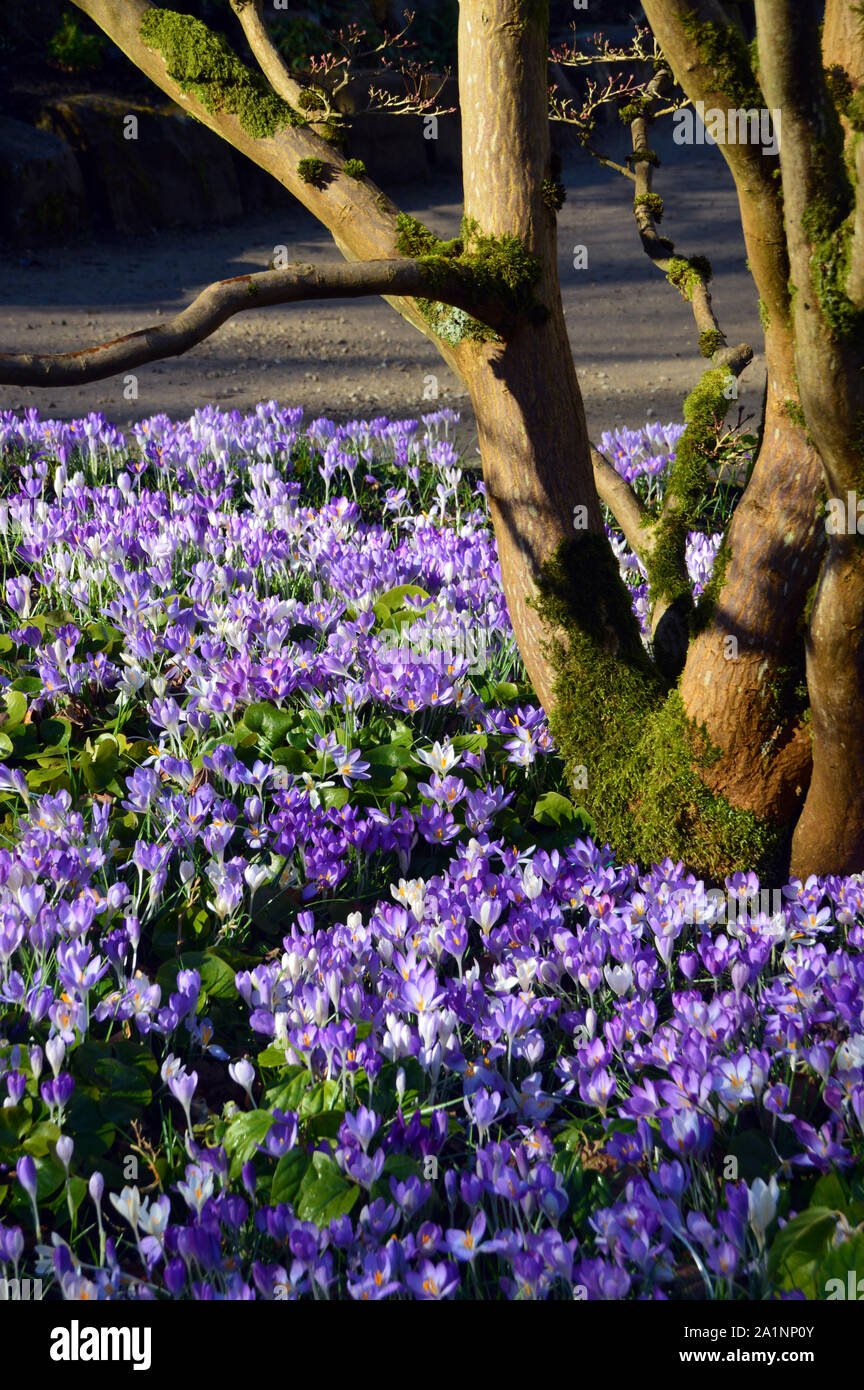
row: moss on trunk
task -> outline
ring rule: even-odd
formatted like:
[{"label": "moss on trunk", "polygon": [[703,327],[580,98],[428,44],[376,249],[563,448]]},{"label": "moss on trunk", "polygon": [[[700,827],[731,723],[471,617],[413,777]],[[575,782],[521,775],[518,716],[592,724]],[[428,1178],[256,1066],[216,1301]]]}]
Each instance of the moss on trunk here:
[{"label": "moss on trunk", "polygon": [[598,837],[609,841],[618,856],[646,865],[670,856],[705,878],[717,880],[734,871],[754,868],[772,877],[781,875],[790,829],[736,808],[706,787],[699,774],[720,756],[704,730],[688,718],[677,688],[668,688],[657,673],[643,646],[614,557],[603,538],[588,536],[565,543],[541,571],[534,607],[549,636],[546,652],[556,672],[555,701],[549,725],[571,778],[584,767],[588,786],[580,792],[582,803],[594,821]]}]

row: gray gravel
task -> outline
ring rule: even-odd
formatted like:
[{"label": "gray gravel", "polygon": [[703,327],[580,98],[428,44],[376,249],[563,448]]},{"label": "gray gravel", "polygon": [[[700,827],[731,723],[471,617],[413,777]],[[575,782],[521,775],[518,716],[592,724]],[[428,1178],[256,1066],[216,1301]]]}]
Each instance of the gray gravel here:
[{"label": "gray gravel", "polygon": [[[246,411],[263,398],[305,406],[308,417],[325,413],[343,419],[372,414],[415,415],[437,408],[423,392],[437,379],[438,402],[463,411],[465,443],[471,445],[471,408],[461,382],[444,366],[433,345],[379,300],[305,305],[245,312],[181,358],[137,369],[138,400],[125,400],[123,378],[77,388],[30,390],[0,387],[0,409],[32,406],[63,420],[98,408],[120,424],[161,411],[180,417],[208,401]],[[593,438],[606,429],[680,418],[681,401],[702,369],[691,310],[642,253],[631,214],[632,184],[577,152],[565,162],[566,202],[559,216],[560,271],[570,337]],[[290,260],[333,261],[339,257],[325,232],[298,203],[289,216],[272,215],[206,231],[98,242],[8,255],[0,289],[0,350],[68,350],[111,338],[174,314],[211,280],[266,268],[276,245],[287,244]],[[677,148],[659,143],[663,162],[654,184],[667,203],[661,230],[675,240],[679,254],[706,253],[714,263],[714,307],[731,344],[744,340],[761,347],[756,294],[746,267],[734,189],[718,150]],[[446,237],[457,233],[461,209],[460,186],[455,180],[393,189],[395,201]],[[741,406],[758,417],[764,381],[764,359],[759,354],[742,379]],[[573,247],[587,247],[588,268],[573,269]]]}]

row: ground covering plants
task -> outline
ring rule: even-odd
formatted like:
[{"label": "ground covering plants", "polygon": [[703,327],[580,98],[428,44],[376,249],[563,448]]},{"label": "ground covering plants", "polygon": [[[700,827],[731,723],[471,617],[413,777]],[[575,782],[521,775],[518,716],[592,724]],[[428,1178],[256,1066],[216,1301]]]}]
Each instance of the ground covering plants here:
[{"label": "ground covering plants", "polygon": [[[206,407],[181,424],[156,415],[123,433],[98,414],[71,423],[0,413],[2,576],[0,774],[0,1275],[36,1274],[65,1299],[818,1298],[861,1263],[864,1214],[864,880],[835,876],[766,887],[744,871],[717,885],[695,880],[684,862],[635,866],[595,839],[523,673],[508,620],[480,475],[456,452],[453,412],[338,424],[268,402],[247,417]],[[651,425],[603,438],[604,452],[649,504],[661,498],[681,428]],[[719,480],[686,544],[694,596],[707,585],[735,493]],[[614,531],[612,541],[648,642],[645,574]],[[724,445],[740,464],[749,441]]]}]

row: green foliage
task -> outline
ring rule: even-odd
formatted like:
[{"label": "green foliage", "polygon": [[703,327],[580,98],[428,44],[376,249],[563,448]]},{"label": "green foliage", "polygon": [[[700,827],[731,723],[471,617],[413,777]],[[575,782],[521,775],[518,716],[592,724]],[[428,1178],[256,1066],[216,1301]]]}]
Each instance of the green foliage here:
[{"label": "green foliage", "polygon": [[326,109],[325,102],[321,94],[310,88],[306,88],[301,91],[297,99],[297,104],[300,109],[304,111],[316,111]]},{"label": "green foliage", "polygon": [[664,205],[662,196],[653,192],[637,194],[634,200],[634,211],[638,211],[640,207],[646,208],[652,215],[655,221],[659,223],[662,219],[664,209]]},{"label": "green foliage", "polygon": [[787,417],[802,430],[806,430],[807,426],[804,411],[799,400],[792,398],[786,398],[783,403],[783,410]]},{"label": "green foliage", "polygon": [[631,124],[635,119],[642,117],[648,121],[653,121],[655,118],[651,110],[652,99],[643,95],[639,95],[620,107],[618,111],[619,119],[626,124]]},{"label": "green foliage", "polygon": [[163,8],[155,7],[146,11],[141,20],[139,36],[146,45],[160,52],[165,62],[168,76],[177,83],[183,92],[195,97],[210,114],[222,112],[236,116],[245,133],[256,139],[270,138],[284,126],[305,124],[305,118],[274,92],[261,74],[254,73],[237,58],[226,39],[210,30],[198,19]]},{"label": "green foliage", "polygon": [[319,157],[307,157],[298,161],[297,170],[300,179],[305,183],[317,186],[322,182],[325,168],[324,163]]},{"label": "green foliage", "polygon": [[363,178],[366,173],[366,166],[361,159],[350,158],[345,161],[344,167],[344,171],[347,176],[358,180]]},{"label": "green foliage", "polygon": [[827,326],[835,339],[842,342],[853,342],[857,347],[864,348],[864,315],[847,296],[845,289],[848,276],[855,214],[851,187],[847,184],[820,194],[807,208],[802,218],[802,227],[813,248],[810,263],[812,282]]},{"label": "green foliage", "polygon": [[767,1266],[769,1277],[776,1288],[800,1290],[809,1301],[849,1297],[847,1290],[851,1281],[855,1291],[851,1296],[857,1299],[857,1286],[864,1263],[864,1233],[861,1228],[864,1217],[864,1204],[860,1199],[860,1183],[853,1183],[851,1194],[836,1173],[828,1173],[819,1178],[812,1190],[808,1207],[791,1218],[776,1235],[769,1248]]},{"label": "green foliage", "polygon": [[408,214],[400,213],[396,218],[397,232],[396,247],[400,254],[418,259],[426,257],[455,257],[461,254],[462,242],[458,238],[444,242],[416,218]]},{"label": "green foliage", "polygon": [[48,41],[47,49],[50,59],[64,70],[71,73],[81,73],[98,67],[102,60],[105,41],[101,34],[87,34],[82,31],[79,16],[64,11],[59,27]]},{"label": "green foliage", "polygon": [[830,68],[826,68],[824,72],[825,80],[828,91],[835,106],[840,114],[849,116],[849,108],[853,93],[852,83],[847,73],[840,64],[835,64]]},{"label": "green foliage", "polygon": [[542,569],[534,608],[550,635],[546,646],[556,673],[555,699],[550,728],[571,775],[578,766],[587,768],[587,787],[579,797],[595,825],[595,838],[609,840],[621,859],[631,858],[641,863],[658,862],[666,855],[683,860],[693,871],[714,881],[731,871],[773,862],[782,830],[732,806],[709,791],[698,774],[719,757],[704,731],[689,721],[677,690],[667,691],[644,651],[617,564],[604,537],[588,536],[565,543]]},{"label": "green foliage", "polygon": [[647,163],[658,168],[661,162],[659,157],[656,152],[650,149],[645,149],[627,154],[627,161],[632,164]]}]

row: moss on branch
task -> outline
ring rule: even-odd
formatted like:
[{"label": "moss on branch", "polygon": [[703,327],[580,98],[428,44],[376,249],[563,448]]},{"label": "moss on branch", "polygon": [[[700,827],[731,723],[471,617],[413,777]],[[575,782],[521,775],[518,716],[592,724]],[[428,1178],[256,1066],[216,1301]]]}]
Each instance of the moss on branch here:
[{"label": "moss on branch", "polygon": [[634,200],[634,211],[638,212],[640,208],[644,208],[651,213],[654,220],[658,223],[662,220],[664,205],[662,196],[653,192],[637,194]]},{"label": "moss on branch", "polygon": [[678,443],[666,490],[663,513],[654,530],[654,545],[646,564],[652,604],[661,598],[671,604],[690,595],[685,560],[687,536],[699,507],[709,487],[708,464],[712,455],[718,422],[725,418],[732,397],[729,388],[736,378],[727,367],[707,370],[683,404],[685,430]]},{"label": "moss on branch", "polygon": [[753,53],[743,33],[737,26],[698,20],[695,15],[688,15],[682,21],[683,30],[695,44],[701,61],[712,71],[718,90],[727,98],[732,106],[746,109],[761,108],[765,103],[757,78],[753,60]]},{"label": "moss on branch", "polygon": [[701,355],[707,359],[712,359],[716,353],[725,345],[726,340],[722,332],[716,329],[703,331],[699,337],[699,346]]},{"label": "moss on branch", "polygon": [[[420,261],[426,269],[431,291],[457,273],[467,292],[480,303],[497,303],[506,317],[515,319],[523,314],[536,321],[538,308],[534,299],[533,288],[541,272],[541,262],[527,251],[518,237],[508,235],[496,237],[482,233],[476,220],[463,218],[460,238],[443,241],[417,219],[407,214],[398,214],[396,248],[401,254]],[[437,334],[452,345],[466,339],[493,340],[500,336],[494,329],[474,318],[463,309],[442,304],[431,298],[416,300],[418,309]]]},{"label": "moss on branch", "polygon": [[224,112],[236,116],[245,134],[257,139],[269,138],[284,126],[304,126],[306,118],[275,93],[262,75],[253,72],[239,60],[224,37],[213,32],[197,18],[155,6],[144,13],[139,29],[139,35],[143,43],[159,52],[165,62],[167,74],[185,94],[193,96],[212,115]]},{"label": "moss on branch", "polygon": [[669,282],[678,288],[684,298],[691,300],[694,289],[701,283],[706,284],[710,282],[713,273],[710,261],[705,257],[697,255],[689,258],[672,257],[666,274]]}]

